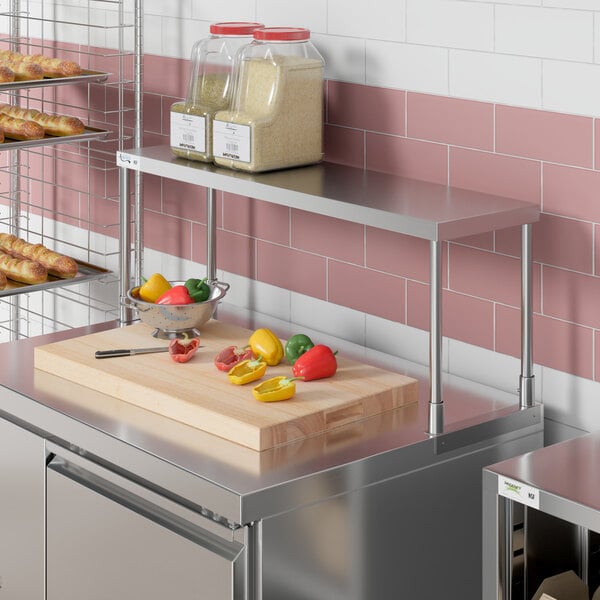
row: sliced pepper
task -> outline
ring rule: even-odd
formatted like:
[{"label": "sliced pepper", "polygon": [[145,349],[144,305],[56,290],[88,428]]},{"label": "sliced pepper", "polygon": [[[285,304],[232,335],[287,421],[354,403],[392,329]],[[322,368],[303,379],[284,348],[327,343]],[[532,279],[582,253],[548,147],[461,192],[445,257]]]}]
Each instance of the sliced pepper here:
[{"label": "sliced pepper", "polygon": [[233,345],[225,348],[215,356],[214,363],[218,370],[227,372],[234,366],[243,361],[255,358],[254,352],[252,350],[249,346],[243,347],[233,346]]},{"label": "sliced pepper", "polygon": [[259,379],[265,374],[267,368],[267,364],[260,355],[258,358],[243,361],[231,368],[227,375],[230,382],[236,385],[243,385]]},{"label": "sliced pepper", "polygon": [[254,387],[252,391],[254,398],[263,402],[270,402],[287,400],[293,397],[296,392],[295,378],[291,378],[286,376],[276,376],[265,381]]},{"label": "sliced pepper", "polygon": [[304,334],[296,334],[287,340],[285,347],[285,357],[292,366],[299,357],[312,347],[314,347],[314,344],[308,336]]},{"label": "sliced pepper", "polygon": [[169,355],[175,362],[182,363],[188,362],[196,352],[200,346],[200,342],[198,338],[192,338],[190,339],[186,336],[184,340],[174,339],[169,342]]},{"label": "sliced pepper", "polygon": [[192,304],[194,301],[190,296],[187,288],[183,285],[177,285],[172,287],[161,295],[155,302],[156,304],[173,305],[181,305]]},{"label": "sliced pepper", "polygon": [[146,302],[154,303],[161,295],[172,287],[169,281],[168,281],[159,273],[155,273],[149,278],[144,280],[143,284],[139,289],[138,295],[140,299]]},{"label": "sliced pepper", "polygon": [[284,352],[283,346],[281,342],[274,332],[266,328],[262,328],[254,331],[249,340],[249,345],[255,354],[262,356],[269,366],[275,366],[282,360]]},{"label": "sliced pepper", "polygon": [[295,377],[303,378],[306,381],[331,377],[337,372],[337,360],[334,352],[327,346],[322,344],[318,344],[300,356],[291,369]]},{"label": "sliced pepper", "polygon": [[191,278],[186,280],[184,284],[194,302],[203,302],[207,300],[210,296],[211,290],[209,286],[206,282],[206,278],[198,279]]}]

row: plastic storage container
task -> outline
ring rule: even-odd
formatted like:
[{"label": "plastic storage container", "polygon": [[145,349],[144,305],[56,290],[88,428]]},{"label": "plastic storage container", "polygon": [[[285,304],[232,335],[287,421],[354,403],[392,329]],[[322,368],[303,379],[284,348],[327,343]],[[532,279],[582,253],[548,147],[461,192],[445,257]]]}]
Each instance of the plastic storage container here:
[{"label": "plastic storage container", "polygon": [[226,167],[254,172],[258,172],[316,163],[322,160],[323,114],[323,59],[310,40],[309,29],[274,27],[257,29],[252,42],[241,49],[236,60],[236,73],[231,109],[216,112],[213,123],[213,146],[215,163]]},{"label": "plastic storage container", "polygon": [[237,51],[252,40],[252,33],[263,24],[247,22],[223,22],[210,25],[210,37],[197,41],[192,50],[190,79],[186,99],[171,106],[170,140],[172,152],[179,157],[206,162],[212,162],[212,117],[216,111],[229,107],[232,91],[234,61]]}]

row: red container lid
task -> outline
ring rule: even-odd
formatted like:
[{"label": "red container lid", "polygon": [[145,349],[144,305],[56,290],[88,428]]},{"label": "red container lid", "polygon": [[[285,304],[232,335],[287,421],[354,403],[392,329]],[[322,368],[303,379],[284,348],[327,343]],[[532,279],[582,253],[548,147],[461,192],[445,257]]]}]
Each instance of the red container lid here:
[{"label": "red container lid", "polygon": [[227,35],[246,35],[251,36],[256,29],[264,27],[263,23],[245,22],[222,22],[218,23],[210,24],[210,34]]},{"label": "red container lid", "polygon": [[310,37],[310,30],[304,28],[290,27],[263,27],[254,31],[254,39],[272,41],[295,41],[308,40]]}]

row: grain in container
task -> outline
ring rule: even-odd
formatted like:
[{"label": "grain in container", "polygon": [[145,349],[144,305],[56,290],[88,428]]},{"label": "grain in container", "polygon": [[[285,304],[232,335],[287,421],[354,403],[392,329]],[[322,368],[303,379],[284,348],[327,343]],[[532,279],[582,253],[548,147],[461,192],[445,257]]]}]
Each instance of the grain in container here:
[{"label": "grain in container", "polygon": [[214,162],[219,165],[252,172],[258,172],[311,164],[322,161],[323,115],[323,77],[324,61],[310,40],[310,31],[303,28],[281,27],[270,27],[255,30],[253,41],[241,49],[236,60],[235,83],[231,107],[215,114],[213,124],[213,146]]},{"label": "grain in container", "polygon": [[186,100],[172,104],[170,118],[170,141],[172,152],[179,157],[205,162],[212,162],[212,119],[215,112],[229,107],[232,92],[234,59],[238,50],[251,41],[254,30],[263,26],[259,23],[247,22],[223,22],[211,24],[209,37],[198,41],[192,48],[190,77]]}]

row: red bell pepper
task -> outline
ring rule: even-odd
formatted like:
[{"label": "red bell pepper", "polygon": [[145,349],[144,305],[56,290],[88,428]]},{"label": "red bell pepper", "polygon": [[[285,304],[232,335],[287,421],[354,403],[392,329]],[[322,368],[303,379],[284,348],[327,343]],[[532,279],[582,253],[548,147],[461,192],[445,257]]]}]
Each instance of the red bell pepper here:
[{"label": "red bell pepper", "polygon": [[301,378],[307,381],[331,377],[337,372],[337,360],[334,352],[328,346],[321,344],[317,344],[299,357],[292,367],[292,371],[295,377]]},{"label": "red bell pepper", "polygon": [[225,348],[215,356],[214,363],[218,370],[226,372],[239,363],[245,360],[255,359],[255,354],[249,346],[243,347],[233,346],[233,345]]},{"label": "red bell pepper", "polygon": [[186,339],[182,340],[174,339],[169,342],[169,353],[171,357],[175,362],[182,363],[188,362],[196,352],[200,346],[200,342],[198,338]]},{"label": "red bell pepper", "polygon": [[185,305],[194,303],[193,299],[190,295],[188,289],[183,285],[177,285],[172,287],[162,294],[155,302],[156,304],[173,305]]}]

